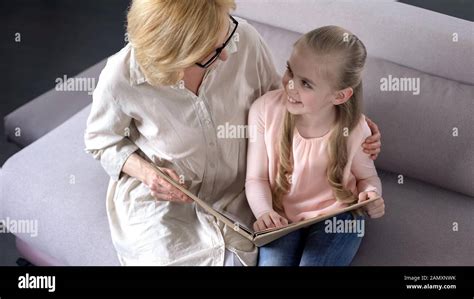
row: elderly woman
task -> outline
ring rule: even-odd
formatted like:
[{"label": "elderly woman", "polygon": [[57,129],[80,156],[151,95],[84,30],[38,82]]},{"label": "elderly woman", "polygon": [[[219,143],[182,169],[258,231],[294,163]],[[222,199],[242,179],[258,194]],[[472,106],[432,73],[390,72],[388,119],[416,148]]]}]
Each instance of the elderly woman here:
[{"label": "elderly woman", "polygon": [[[85,134],[86,151],[99,160],[110,177],[106,202],[108,217],[113,241],[121,265],[257,265],[257,247],[198,206],[187,196],[161,178],[153,164],[190,191],[216,208],[236,214],[250,222],[253,217],[245,197],[244,186],[245,182],[247,135],[232,139],[217,133],[220,128],[246,126],[249,107],[253,101],[266,92],[279,87],[280,79],[273,64],[269,50],[255,29],[243,20],[232,17],[229,13],[236,7],[233,0],[162,1],[150,0],[134,0],[128,14],[128,35],[130,42],[119,52],[108,59],[93,95],[93,103]],[[371,128],[374,134],[365,142],[374,160],[380,150],[380,135],[374,123]],[[366,209],[378,210],[384,202],[375,202]]]}]

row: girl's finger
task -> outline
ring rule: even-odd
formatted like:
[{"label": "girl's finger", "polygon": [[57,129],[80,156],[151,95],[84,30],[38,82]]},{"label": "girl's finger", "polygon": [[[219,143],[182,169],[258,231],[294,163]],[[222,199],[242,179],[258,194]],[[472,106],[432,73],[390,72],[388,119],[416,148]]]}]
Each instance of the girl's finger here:
[{"label": "girl's finger", "polygon": [[259,231],[260,230],[258,226],[258,221],[255,221],[253,225],[253,226],[254,231]]},{"label": "girl's finger", "polygon": [[272,221],[268,214],[267,214],[263,216],[262,219],[266,227],[267,228],[271,228],[273,223],[272,222]]},{"label": "girl's finger", "polygon": [[270,213],[270,217],[273,222],[274,225],[277,226],[282,226],[282,223],[280,222],[279,215],[276,215],[272,213]]},{"label": "girl's finger", "polygon": [[[383,198],[379,198],[379,199],[367,205],[368,210],[369,209],[373,209],[377,208],[381,206],[384,206],[384,203]],[[367,196],[368,196],[368,200],[369,199],[377,198],[379,196],[377,193],[370,191]]]},{"label": "girl's finger", "polygon": [[374,213],[369,214],[370,218],[378,218],[382,217],[385,213],[384,211],[380,212]]},{"label": "girl's finger", "polygon": [[[368,194],[369,199],[371,199],[379,197],[378,193],[373,191],[370,191],[366,194]],[[380,200],[377,200],[373,203],[379,202],[379,203],[383,201],[380,197]]]},{"label": "girl's finger", "polygon": [[381,208],[381,207],[384,208],[384,206],[376,201],[367,205],[367,209],[365,210],[370,211],[375,210]]},{"label": "girl's finger", "polygon": [[385,210],[384,207],[377,207],[379,208],[368,210],[367,213],[372,217],[373,215],[377,215],[383,213],[384,213]]},{"label": "girl's finger", "polygon": [[260,220],[256,222],[257,226],[257,230],[260,231],[265,229],[265,226],[261,220]]},{"label": "girl's finger", "polygon": [[383,210],[385,209],[385,205],[383,204],[371,205],[374,203],[370,204],[369,204],[367,208],[368,211],[374,211]]},{"label": "girl's finger", "polygon": [[[360,194],[359,192],[358,199],[358,203],[362,202],[366,200],[367,200],[367,192],[361,192]],[[368,209],[368,206],[372,205],[370,203],[367,207]]]}]

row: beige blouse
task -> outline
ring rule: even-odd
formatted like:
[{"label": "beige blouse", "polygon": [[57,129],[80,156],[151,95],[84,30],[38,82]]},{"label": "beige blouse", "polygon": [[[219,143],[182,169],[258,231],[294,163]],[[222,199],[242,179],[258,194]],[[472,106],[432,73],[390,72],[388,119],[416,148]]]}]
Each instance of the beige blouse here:
[{"label": "beige blouse", "polygon": [[229,57],[226,62],[218,61],[206,73],[197,96],[185,88],[181,82],[173,86],[154,87],[148,84],[136,61],[130,44],[108,59],[107,65],[102,72],[93,95],[92,109],[87,124],[85,135],[86,151],[99,160],[110,178],[106,199],[107,211],[113,242],[122,265],[224,265],[225,248],[235,253],[243,265],[257,265],[257,247],[195,204],[184,204],[156,200],[150,194],[150,190],[140,181],[121,172],[123,165],[133,151],[159,166],[173,169],[184,181],[189,190],[218,209],[238,214],[252,224],[253,217],[247,202],[244,189],[246,169],[247,134],[245,129],[249,108],[254,101],[266,92],[280,87],[280,79],[275,69],[270,52],[257,31],[244,20],[238,18],[239,23],[236,34],[228,46]]}]

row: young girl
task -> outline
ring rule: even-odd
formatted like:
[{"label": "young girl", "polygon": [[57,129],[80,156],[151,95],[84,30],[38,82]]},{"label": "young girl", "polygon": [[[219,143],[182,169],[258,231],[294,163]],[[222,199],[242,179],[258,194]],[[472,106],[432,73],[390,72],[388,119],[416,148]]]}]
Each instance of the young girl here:
[{"label": "young girl", "polygon": [[[254,102],[249,113],[249,126],[256,126],[257,136],[253,142],[249,142],[247,168],[246,193],[250,206],[257,220],[254,224],[254,230],[260,230],[280,226],[325,214],[352,204],[382,195],[381,184],[372,160],[363,150],[361,145],[371,132],[361,111],[362,89],[361,74],[366,58],[366,48],[356,36],[337,26],[326,26],[307,33],[295,43],[283,80],[284,89],[271,91]],[[325,232],[324,221],[308,227],[295,231],[260,248],[258,265],[313,265],[349,265],[358,249],[361,241],[360,234],[354,232],[334,233]],[[334,220],[351,220],[353,214],[349,212],[338,215]],[[360,212],[357,221],[364,221]]]}]

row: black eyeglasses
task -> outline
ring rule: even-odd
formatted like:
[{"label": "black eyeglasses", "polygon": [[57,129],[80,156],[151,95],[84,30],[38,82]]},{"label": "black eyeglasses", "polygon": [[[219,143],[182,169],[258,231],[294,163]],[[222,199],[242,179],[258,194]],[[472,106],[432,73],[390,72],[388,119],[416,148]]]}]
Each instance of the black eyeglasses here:
[{"label": "black eyeglasses", "polygon": [[231,33],[228,38],[221,47],[217,48],[215,51],[214,55],[204,63],[195,63],[200,67],[205,68],[209,67],[212,63],[216,61],[216,60],[227,45],[233,36],[238,26],[238,22],[230,15],[229,16],[233,24],[235,25]]}]

